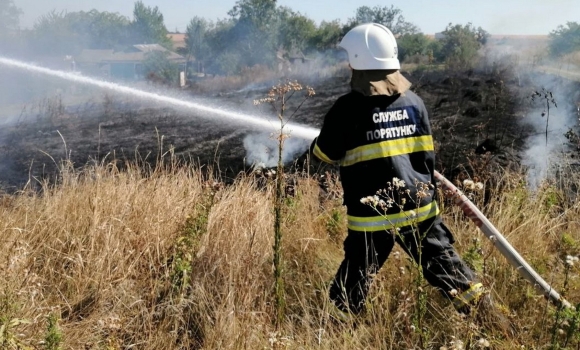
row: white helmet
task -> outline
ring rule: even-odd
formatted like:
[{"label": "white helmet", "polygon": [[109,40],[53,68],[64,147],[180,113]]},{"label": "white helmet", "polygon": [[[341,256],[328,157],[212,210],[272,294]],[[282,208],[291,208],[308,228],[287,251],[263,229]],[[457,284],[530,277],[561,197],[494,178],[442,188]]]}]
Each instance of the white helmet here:
[{"label": "white helmet", "polygon": [[400,69],[400,63],[397,57],[398,51],[396,40],[391,31],[386,27],[380,24],[372,23],[368,23],[357,26],[349,31],[340,42],[339,46],[347,51],[350,65],[354,70],[389,70]]}]

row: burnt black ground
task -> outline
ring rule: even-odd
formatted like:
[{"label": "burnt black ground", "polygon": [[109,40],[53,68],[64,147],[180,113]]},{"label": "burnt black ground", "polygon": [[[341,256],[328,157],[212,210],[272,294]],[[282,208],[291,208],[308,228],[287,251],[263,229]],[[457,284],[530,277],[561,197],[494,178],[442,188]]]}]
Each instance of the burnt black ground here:
[{"label": "burnt black ground", "polygon": [[[44,178],[54,178],[59,160],[69,158],[77,168],[97,159],[142,160],[155,164],[160,154],[173,148],[176,156],[187,162],[213,166],[220,169],[222,178],[227,181],[249,167],[244,160],[243,138],[252,128],[221,123],[177,112],[169,108],[147,107],[135,102],[122,104],[107,102],[69,108],[59,108],[48,110],[42,115],[25,118],[0,128],[0,188],[8,193],[18,190],[31,179],[33,184]],[[412,89],[422,97],[430,113],[437,148],[438,170],[451,175],[468,168],[468,160],[489,152],[493,161],[505,164],[518,162],[518,150],[522,147],[527,130],[518,123],[514,92],[521,83],[498,74],[473,71],[452,73],[438,70],[403,72],[413,84]],[[310,83],[316,89],[316,95],[305,102],[294,118],[294,122],[320,127],[325,113],[339,96],[349,91],[349,77],[343,76]],[[215,94],[207,97],[249,112],[254,108],[252,101],[265,95],[268,89],[264,87],[259,89],[236,92]],[[302,99],[298,97],[289,103],[289,110],[293,110]],[[333,170],[332,167],[316,167],[317,171]]]}]

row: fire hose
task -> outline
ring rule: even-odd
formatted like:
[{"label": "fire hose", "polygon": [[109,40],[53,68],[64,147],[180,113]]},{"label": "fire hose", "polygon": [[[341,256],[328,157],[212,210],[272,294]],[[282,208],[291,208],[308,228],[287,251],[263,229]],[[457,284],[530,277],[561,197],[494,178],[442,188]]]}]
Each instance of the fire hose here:
[{"label": "fire hose", "polygon": [[473,203],[455,186],[436,170],[434,176],[440,183],[445,195],[461,208],[465,215],[469,217],[508,261],[520,274],[523,277],[532,284],[537,291],[542,294],[557,306],[571,309],[572,305],[566,300],[545,281],[524,259]]}]

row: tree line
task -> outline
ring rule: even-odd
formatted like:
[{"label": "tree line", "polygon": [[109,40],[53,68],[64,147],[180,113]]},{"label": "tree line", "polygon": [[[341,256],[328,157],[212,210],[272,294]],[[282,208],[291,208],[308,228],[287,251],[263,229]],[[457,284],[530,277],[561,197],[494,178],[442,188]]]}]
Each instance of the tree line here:
[{"label": "tree line", "polygon": [[12,49],[39,55],[75,55],[84,49],[124,49],[128,45],[158,43],[170,49],[171,43],[167,36],[168,32],[165,26],[163,15],[157,7],[146,6],[139,0],[134,5],[133,15],[132,19],[117,13],[95,11],[59,12],[53,11],[37,18],[31,30],[18,31],[18,21],[21,11],[14,5],[13,0],[0,0],[0,42],[12,44]]},{"label": "tree line", "polygon": [[[469,66],[476,56],[478,49],[487,41],[488,33],[480,27],[476,27],[471,24],[450,24],[442,29],[439,41],[425,34],[414,24],[406,20],[401,10],[393,6],[360,6],[345,23],[338,20],[315,23],[311,18],[286,6],[281,6],[274,0],[238,0],[228,13],[226,18],[213,21],[198,15],[191,18],[186,31],[186,47],[177,51],[193,62],[191,69],[216,74],[237,74],[244,68],[258,65],[275,67],[280,60],[292,57],[317,57],[330,64],[345,58],[337,48],[337,44],[346,32],[360,23],[374,22],[383,24],[392,30],[397,37],[400,60],[410,62],[449,63],[455,66]],[[122,50],[134,44],[153,43],[172,49],[163,15],[157,7],[146,6],[140,1],[135,2],[132,19],[116,13],[93,10],[86,12],[51,12],[38,18],[31,30],[18,31],[18,19],[21,13],[12,0],[0,0],[0,45],[9,43],[13,49],[40,55],[75,55],[85,48]],[[551,33],[551,52],[558,54],[580,49],[580,26],[576,23],[568,23],[566,28],[562,26]]]}]

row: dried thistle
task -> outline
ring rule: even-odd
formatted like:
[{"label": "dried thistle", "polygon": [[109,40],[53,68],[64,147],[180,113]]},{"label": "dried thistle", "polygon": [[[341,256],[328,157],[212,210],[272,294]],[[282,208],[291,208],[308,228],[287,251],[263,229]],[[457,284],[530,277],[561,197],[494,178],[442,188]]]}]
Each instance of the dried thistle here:
[{"label": "dried thistle", "polygon": [[[311,97],[315,95],[315,91],[312,87],[308,86],[304,86],[296,81],[291,81],[289,80],[274,86],[270,89],[265,97],[260,99],[254,100],[254,105],[259,105],[265,103],[276,104],[276,102],[280,102],[282,104],[282,108],[284,108],[285,103],[293,97],[294,93],[306,89],[305,99]],[[286,95],[291,94],[288,96]]]},{"label": "dried thistle", "polygon": [[557,108],[557,103],[554,97],[552,92],[542,87],[541,92],[536,90],[529,97],[532,103],[538,98],[543,105],[544,103],[546,109],[541,112],[541,117],[546,117],[546,128],[545,132],[546,136],[546,145],[548,140],[548,131],[550,112],[550,106]]},{"label": "dried thistle", "polygon": [[278,155],[277,176],[275,171],[270,176],[276,177],[274,208],[275,215],[274,222],[274,238],[273,253],[274,277],[275,281],[274,285],[274,289],[276,312],[276,328],[279,329],[284,318],[285,308],[285,298],[283,285],[282,266],[282,211],[284,191],[284,166],[282,156],[284,145],[284,141],[290,136],[284,132],[285,124],[292,118],[306,100],[314,94],[314,90],[308,86],[306,95],[304,99],[294,111],[290,117],[286,118],[285,113],[287,106],[287,102],[293,97],[295,93],[304,89],[302,85],[296,81],[287,81],[272,87],[265,97],[254,101],[254,105],[259,105],[265,103],[271,104],[276,113],[280,123],[280,127],[278,131],[270,136],[278,141]]}]

